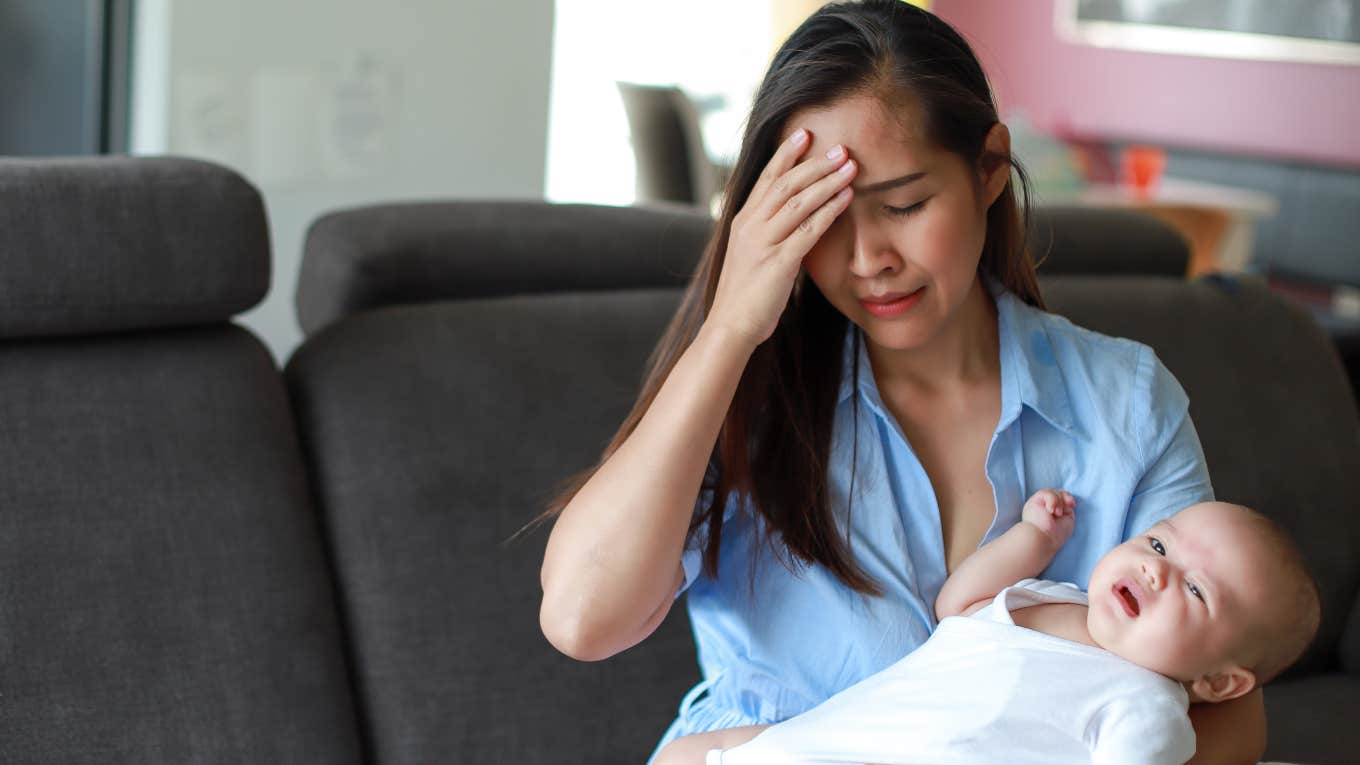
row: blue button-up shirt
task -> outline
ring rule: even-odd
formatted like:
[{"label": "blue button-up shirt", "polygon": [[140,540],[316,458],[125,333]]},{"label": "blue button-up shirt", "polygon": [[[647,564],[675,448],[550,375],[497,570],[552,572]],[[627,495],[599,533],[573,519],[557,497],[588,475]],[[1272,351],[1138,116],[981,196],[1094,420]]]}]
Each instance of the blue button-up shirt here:
[{"label": "blue button-up shirt", "polygon": [[[820,565],[788,567],[758,540],[755,516],[729,501],[716,579],[701,573],[701,535],[691,540],[683,556],[689,608],[704,680],[682,701],[679,716],[661,743],[680,735],[735,726],[774,723],[804,711],[892,663],[925,642],[936,625],[933,604],[947,575],[939,508],[928,476],[881,397],[861,341],[856,386],[846,363],[833,432],[830,471],[830,506],[843,514],[850,487],[852,453],[858,458],[849,524],[851,555],[885,592],[879,597],[856,594]],[[1074,534],[1041,577],[1085,586],[1096,561],[1111,548],[1188,505],[1213,499],[1209,477],[1183,389],[1145,344],[1094,333],[1022,302],[994,282],[989,285],[997,302],[1002,410],[984,465],[997,508],[983,542],[994,539],[1019,520],[1023,501],[1041,487],[1061,487],[1078,499]]]}]

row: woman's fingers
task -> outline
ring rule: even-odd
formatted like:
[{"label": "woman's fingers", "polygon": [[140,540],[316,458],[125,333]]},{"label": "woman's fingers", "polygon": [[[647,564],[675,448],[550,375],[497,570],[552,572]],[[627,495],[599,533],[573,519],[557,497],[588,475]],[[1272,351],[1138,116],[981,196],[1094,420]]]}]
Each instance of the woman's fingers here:
[{"label": "woman's fingers", "polygon": [[[842,163],[817,177],[812,183],[791,196],[771,215],[769,233],[775,242],[783,242],[799,229],[807,230],[805,224],[814,225],[808,221],[815,214],[821,214],[826,203],[831,200],[843,189],[849,186],[857,171],[857,162],[843,159]],[[812,164],[810,160],[803,165]]]},{"label": "woman's fingers", "polygon": [[[845,148],[839,147],[828,156],[820,154],[799,161],[812,140],[808,132],[799,130],[776,150],[745,202],[733,218],[714,301],[706,321],[719,323],[759,344],[770,337],[789,299],[802,259],[848,205],[852,194],[847,187],[857,168],[847,160]],[[836,170],[846,164],[845,173]]]},{"label": "woman's fingers", "polygon": [[[775,179],[765,194],[759,199],[752,198],[756,217],[766,220],[771,220],[792,201],[796,201],[799,195],[819,180],[832,174],[847,162],[847,153],[843,146],[837,145],[828,152],[807,157]],[[808,210],[815,209],[816,205],[804,205]]]},{"label": "woman's fingers", "polygon": [[839,215],[845,211],[853,197],[853,190],[847,185],[836,192],[827,200],[800,221],[784,241],[784,256],[800,262],[827,231]]},{"label": "woman's fingers", "polygon": [[805,151],[810,142],[810,136],[805,129],[799,128],[778,147],[758,178],[748,198],[748,206],[755,200],[761,199],[771,186],[785,173],[796,165],[798,157]]}]

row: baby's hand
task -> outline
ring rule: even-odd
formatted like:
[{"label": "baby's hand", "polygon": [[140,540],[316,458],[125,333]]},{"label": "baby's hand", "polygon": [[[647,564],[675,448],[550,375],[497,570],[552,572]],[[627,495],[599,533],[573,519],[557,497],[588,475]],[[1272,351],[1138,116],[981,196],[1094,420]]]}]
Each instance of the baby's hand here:
[{"label": "baby's hand", "polygon": [[1074,527],[1074,518],[1075,498],[1065,490],[1045,488],[1038,491],[1026,502],[1022,510],[1022,521],[1031,524],[1048,536],[1055,549],[1060,548],[1069,538]]}]

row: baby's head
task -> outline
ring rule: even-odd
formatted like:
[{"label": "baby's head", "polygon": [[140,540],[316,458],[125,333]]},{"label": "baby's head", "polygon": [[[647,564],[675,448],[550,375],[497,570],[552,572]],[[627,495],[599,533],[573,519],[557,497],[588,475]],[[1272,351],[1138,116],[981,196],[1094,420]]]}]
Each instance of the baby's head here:
[{"label": "baby's head", "polygon": [[1321,615],[1317,588],[1297,547],[1275,523],[1248,508],[1212,501],[1191,506],[1110,551],[1096,565],[1090,580],[1087,625],[1092,638],[1102,647],[1144,667],[1185,683],[1193,700],[1222,701],[1240,696],[1278,675],[1301,655],[1315,634]]}]

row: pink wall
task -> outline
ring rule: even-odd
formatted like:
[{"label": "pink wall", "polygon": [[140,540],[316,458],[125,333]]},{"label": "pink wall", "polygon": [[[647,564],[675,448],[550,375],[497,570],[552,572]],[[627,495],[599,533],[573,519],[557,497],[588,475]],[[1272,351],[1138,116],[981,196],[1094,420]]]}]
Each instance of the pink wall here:
[{"label": "pink wall", "polygon": [[1133,52],[1071,44],[1058,39],[1053,23],[1053,0],[933,0],[931,9],[962,32],[979,56],[998,95],[1002,113],[1020,109],[1037,128],[1050,132],[1064,128],[1079,136],[1132,140],[1360,168],[1360,66],[1266,62]]}]

